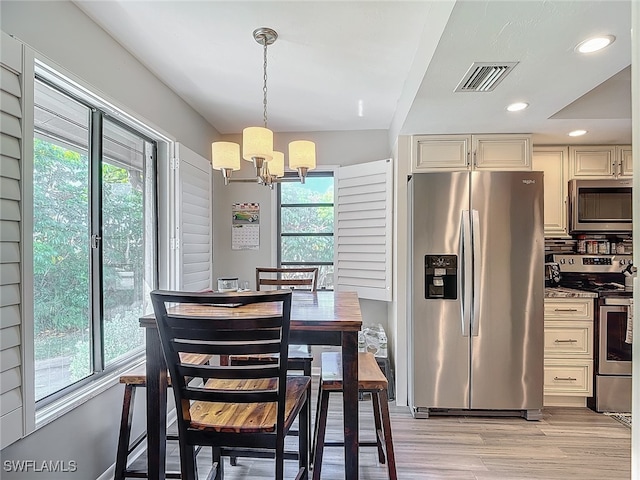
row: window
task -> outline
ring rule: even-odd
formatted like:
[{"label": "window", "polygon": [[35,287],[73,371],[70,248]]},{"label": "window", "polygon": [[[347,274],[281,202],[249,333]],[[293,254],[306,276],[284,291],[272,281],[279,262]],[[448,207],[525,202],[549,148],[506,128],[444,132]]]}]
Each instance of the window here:
[{"label": "window", "polygon": [[286,182],[278,184],[278,216],[279,230],[278,265],[282,267],[293,266],[319,266],[318,289],[333,289],[334,221],[334,180],[332,172],[310,172],[307,176],[304,184],[297,182]]},{"label": "window", "polygon": [[79,385],[142,352],[144,345],[144,334],[138,323],[139,316],[150,312],[149,293],[156,285],[157,272],[156,247],[155,142],[130,127],[115,120],[95,106],[75,97],[43,79],[37,78],[35,84],[34,132],[33,209],[35,398],[45,403],[58,397],[72,386]]}]

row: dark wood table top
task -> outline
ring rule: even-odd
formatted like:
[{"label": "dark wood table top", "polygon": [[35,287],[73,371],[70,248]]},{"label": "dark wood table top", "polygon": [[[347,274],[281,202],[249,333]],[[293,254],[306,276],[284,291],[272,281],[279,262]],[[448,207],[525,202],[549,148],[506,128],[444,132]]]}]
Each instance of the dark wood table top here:
[{"label": "dark wood table top", "polygon": [[[357,292],[344,292],[324,291],[312,292],[294,291],[292,298],[291,317],[291,330],[341,331],[359,331],[362,325],[362,319]],[[266,303],[234,307],[206,305],[181,305],[171,312],[193,315],[232,317],[237,314],[245,316],[249,312],[253,312],[259,315],[268,315],[280,307],[272,303]],[[152,313],[139,319],[142,327],[155,327],[155,317]]]}]

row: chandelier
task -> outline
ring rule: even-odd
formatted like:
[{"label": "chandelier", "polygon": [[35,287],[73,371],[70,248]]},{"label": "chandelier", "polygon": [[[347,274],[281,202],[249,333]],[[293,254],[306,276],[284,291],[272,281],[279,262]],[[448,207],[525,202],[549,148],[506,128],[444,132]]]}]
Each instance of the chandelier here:
[{"label": "chandelier", "polygon": [[[240,144],[221,141],[212,143],[212,168],[221,171],[226,186],[231,182],[255,182],[273,188],[274,183],[285,181],[284,176],[284,152],[273,151],[273,132],[267,128],[267,47],[275,42],[278,36],[276,31],[270,28],[263,27],[254,30],[253,35],[255,41],[263,46],[263,127],[248,127],[243,130],[242,147],[242,156],[245,160],[253,162],[256,174],[256,179],[231,179],[232,172],[240,169]],[[316,167],[315,143],[307,140],[297,140],[289,143],[288,150],[289,168],[298,172],[298,180],[303,184],[308,171]]]}]

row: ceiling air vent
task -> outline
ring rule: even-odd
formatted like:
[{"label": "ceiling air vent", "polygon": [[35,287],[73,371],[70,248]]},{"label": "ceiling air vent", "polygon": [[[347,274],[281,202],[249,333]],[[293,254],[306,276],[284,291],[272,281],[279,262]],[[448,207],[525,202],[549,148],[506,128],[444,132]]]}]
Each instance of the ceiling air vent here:
[{"label": "ceiling air vent", "polygon": [[502,62],[498,63],[474,62],[454,91],[457,92],[488,92],[493,90],[519,62]]}]

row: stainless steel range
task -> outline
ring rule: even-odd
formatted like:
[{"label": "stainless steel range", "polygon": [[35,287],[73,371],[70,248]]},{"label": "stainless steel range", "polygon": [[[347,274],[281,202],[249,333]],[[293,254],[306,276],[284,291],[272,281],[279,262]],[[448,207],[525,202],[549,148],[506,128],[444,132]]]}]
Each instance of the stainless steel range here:
[{"label": "stainless steel range", "polygon": [[595,316],[594,343],[595,361],[594,396],[586,401],[589,407],[599,412],[631,412],[631,392],[632,350],[629,310],[632,306],[632,289],[625,286],[625,270],[630,269],[632,262],[632,255],[563,255],[555,254],[552,259],[559,264],[562,277],[561,282],[562,286],[584,290],[597,293]]}]

